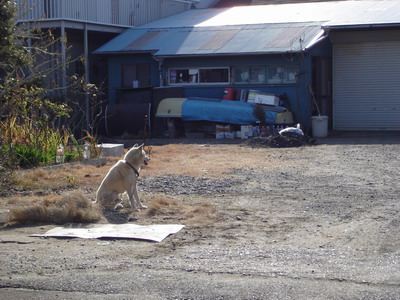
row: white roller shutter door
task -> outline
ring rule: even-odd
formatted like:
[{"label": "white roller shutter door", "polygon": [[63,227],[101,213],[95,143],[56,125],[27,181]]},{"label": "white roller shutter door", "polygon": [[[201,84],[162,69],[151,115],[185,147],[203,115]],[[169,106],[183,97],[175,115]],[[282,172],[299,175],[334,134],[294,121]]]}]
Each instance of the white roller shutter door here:
[{"label": "white roller shutter door", "polygon": [[333,89],[334,105],[333,125],[335,130],[400,130],[400,41],[392,41],[388,42],[367,42],[335,44],[333,48],[333,70],[334,81]]}]

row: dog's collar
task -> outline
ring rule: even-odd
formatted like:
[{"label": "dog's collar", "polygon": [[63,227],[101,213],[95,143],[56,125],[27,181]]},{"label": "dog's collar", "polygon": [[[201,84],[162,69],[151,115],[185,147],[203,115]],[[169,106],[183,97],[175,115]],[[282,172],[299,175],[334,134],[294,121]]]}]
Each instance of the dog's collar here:
[{"label": "dog's collar", "polygon": [[137,169],[130,163],[130,162],[126,161],[125,162],[128,166],[132,168],[132,169],[139,178],[139,173]]}]

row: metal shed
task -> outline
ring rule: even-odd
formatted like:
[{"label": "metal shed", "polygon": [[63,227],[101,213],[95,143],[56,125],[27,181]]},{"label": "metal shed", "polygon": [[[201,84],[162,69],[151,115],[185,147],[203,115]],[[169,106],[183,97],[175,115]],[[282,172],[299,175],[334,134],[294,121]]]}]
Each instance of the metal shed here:
[{"label": "metal shed", "polygon": [[[244,89],[252,89],[252,85],[222,80],[213,85],[194,85],[189,81],[171,81],[166,80],[168,70],[182,68],[225,67],[231,71],[242,66],[260,66],[280,65],[286,62],[298,66],[295,83],[285,85],[268,82],[256,88],[261,88],[263,92],[288,94],[297,121],[305,124],[310,121],[314,96],[319,97],[333,121],[333,130],[400,130],[400,108],[398,102],[400,98],[399,76],[400,64],[400,2],[393,0],[360,0],[356,1],[336,1],[255,6],[247,6],[219,9],[204,9],[187,11],[183,13],[128,30],[112,41],[95,51],[100,54],[148,55],[159,67],[156,79],[162,86],[164,73],[166,84],[183,84],[185,97],[216,97],[228,83],[231,87],[239,86]],[[112,60],[113,63],[122,65],[126,55]],[[314,88],[314,94],[310,92],[320,80],[321,96]],[[113,81],[111,85],[117,86],[119,79]]]},{"label": "metal shed", "polygon": [[[400,40],[396,41],[392,40],[378,42],[370,40],[354,43],[339,43],[334,45],[334,74],[334,129],[339,130],[400,130]],[[400,31],[396,33],[399,36]]]},{"label": "metal shed", "polygon": [[329,32],[330,39],[333,45],[333,130],[400,130],[400,5],[400,1],[367,1],[368,6],[365,5],[355,12],[352,18],[341,18],[330,22],[324,25],[324,29]]}]

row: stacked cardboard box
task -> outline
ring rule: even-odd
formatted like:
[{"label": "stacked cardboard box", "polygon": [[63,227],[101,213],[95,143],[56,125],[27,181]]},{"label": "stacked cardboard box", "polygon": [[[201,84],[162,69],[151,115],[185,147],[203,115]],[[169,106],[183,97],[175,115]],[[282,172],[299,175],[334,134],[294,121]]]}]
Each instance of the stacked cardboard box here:
[{"label": "stacked cardboard box", "polygon": [[263,105],[278,106],[279,104],[279,97],[276,96],[276,95],[264,93],[254,90],[250,90],[248,96],[248,100],[246,101],[250,103],[265,104]]},{"label": "stacked cardboard box", "polygon": [[279,99],[277,96],[270,94],[257,94],[255,97],[255,103],[267,105],[274,106],[278,106],[279,104]]},{"label": "stacked cardboard box", "polygon": [[253,135],[253,126],[251,125],[242,125],[241,128],[241,132],[240,130],[241,135],[241,139],[247,139],[252,137]]},{"label": "stacked cardboard box", "polygon": [[231,139],[235,138],[235,133],[233,130],[231,125],[216,125],[216,139]]}]

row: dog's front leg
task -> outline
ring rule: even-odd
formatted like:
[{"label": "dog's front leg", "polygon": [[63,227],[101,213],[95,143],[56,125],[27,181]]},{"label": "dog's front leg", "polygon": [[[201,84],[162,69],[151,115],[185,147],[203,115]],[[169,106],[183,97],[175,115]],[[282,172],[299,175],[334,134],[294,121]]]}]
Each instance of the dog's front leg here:
[{"label": "dog's front leg", "polygon": [[127,192],[131,206],[133,210],[138,210],[135,200],[134,195],[134,188],[132,188],[127,191]]},{"label": "dog's front leg", "polygon": [[138,194],[137,188],[137,184],[138,183],[134,184],[133,189],[133,194],[136,201],[136,205],[140,208],[138,209],[145,209],[148,207],[142,204]]}]

